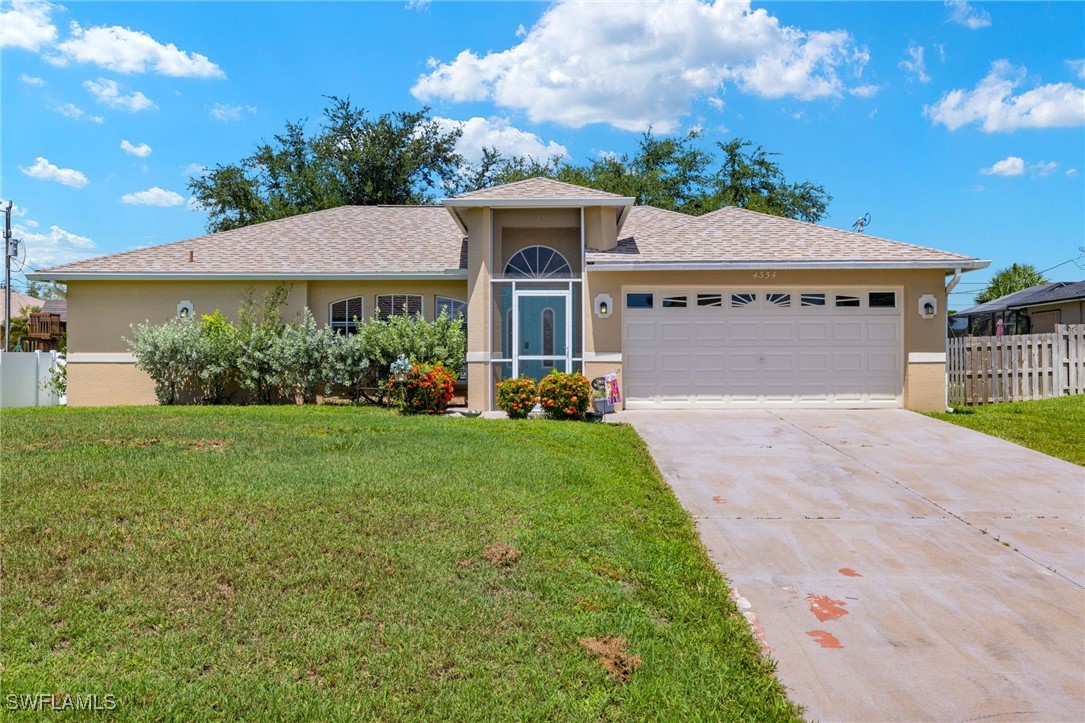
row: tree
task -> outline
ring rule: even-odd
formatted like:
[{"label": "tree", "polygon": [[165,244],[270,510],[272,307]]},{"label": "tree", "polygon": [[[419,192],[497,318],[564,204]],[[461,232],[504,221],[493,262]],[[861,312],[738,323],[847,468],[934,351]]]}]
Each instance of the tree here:
[{"label": "tree", "polygon": [[485,149],[481,161],[466,172],[460,174],[445,189],[454,194],[488,186],[541,176],[635,198],[638,205],[650,205],[693,215],[701,215],[729,205],[816,223],[824,215],[831,197],[822,186],[807,181],[796,183],[787,181],[772,154],[746,140],[738,139],[714,144],[723,157],[701,148],[701,135],[694,131],[683,137],[659,138],[649,130],[642,137],[635,155],[604,156],[584,165],[574,165],[565,160],[538,161],[525,157],[502,157],[495,148]]},{"label": "tree", "polygon": [[55,284],[49,284],[44,282],[28,281],[26,295],[42,300],[51,299],[61,299],[66,298],[66,286]]},{"label": "tree", "polygon": [[975,298],[976,303],[980,304],[1038,285],[1049,283],[1047,279],[1032,265],[1015,263],[1010,266],[998,270],[987,285]]},{"label": "tree", "polygon": [[[11,340],[10,348],[14,351],[21,350],[21,345],[24,339],[29,336],[29,315],[40,311],[40,306],[27,306],[22,309],[18,315],[12,317],[10,326]],[[0,343],[3,343],[4,325],[0,322]]]},{"label": "tree", "polygon": [[453,182],[463,167],[463,158],[454,150],[462,132],[458,129],[446,131],[430,117],[428,107],[414,112],[386,113],[374,118],[347,100],[330,96],[319,131],[311,135],[305,132],[305,121],[288,122],[283,133],[257,146],[253,154],[234,164],[217,165],[208,175],[189,180],[188,187],[199,204],[210,213],[207,230],[215,232],[343,205],[418,204],[433,201],[433,191]]}]

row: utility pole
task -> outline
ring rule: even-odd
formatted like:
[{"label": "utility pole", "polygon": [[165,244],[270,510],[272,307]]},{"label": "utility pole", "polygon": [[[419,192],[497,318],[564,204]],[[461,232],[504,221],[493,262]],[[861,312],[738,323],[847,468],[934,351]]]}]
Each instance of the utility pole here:
[{"label": "utility pole", "polygon": [[13,202],[9,200],[3,211],[5,215],[4,233],[5,279],[5,334],[4,338],[5,344],[4,351],[10,351],[11,307],[11,259],[13,255],[13,248],[17,251],[17,242],[13,242],[11,236],[11,217],[13,206]]}]

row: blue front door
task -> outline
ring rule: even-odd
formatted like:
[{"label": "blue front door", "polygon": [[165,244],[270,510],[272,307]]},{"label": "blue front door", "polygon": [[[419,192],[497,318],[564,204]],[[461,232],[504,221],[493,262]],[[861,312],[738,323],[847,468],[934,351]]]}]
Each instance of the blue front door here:
[{"label": "blue front door", "polygon": [[568,295],[550,295],[518,294],[516,299],[517,317],[517,335],[515,353],[519,376],[540,379],[552,370],[567,371],[568,347],[567,325],[568,321]]}]

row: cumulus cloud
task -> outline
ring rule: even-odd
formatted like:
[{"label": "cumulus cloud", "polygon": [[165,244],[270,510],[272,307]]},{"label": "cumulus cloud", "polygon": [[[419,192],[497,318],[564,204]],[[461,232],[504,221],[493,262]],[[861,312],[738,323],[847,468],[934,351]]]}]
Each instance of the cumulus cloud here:
[{"label": "cumulus cloud", "polygon": [[924,47],[913,42],[905,51],[906,57],[898,63],[898,67],[910,75],[912,79],[916,80],[921,83],[928,83],[931,79],[926,71],[925,60],[925,51]]},{"label": "cumulus cloud", "polygon": [[1075,168],[1069,168],[1065,171],[1065,175],[1069,177],[1074,177],[1078,175],[1078,170]]},{"label": "cumulus cloud", "polygon": [[994,175],[1007,177],[1023,175],[1025,168],[1025,161],[1020,157],[1014,156],[1010,156],[995,163],[990,167],[982,169],[979,172],[984,175]]},{"label": "cumulus cloud", "polygon": [[138,146],[125,139],[121,141],[120,148],[127,153],[139,157],[147,157],[152,153],[152,149],[147,143],[140,143]]},{"label": "cumulus cloud", "polygon": [[67,263],[85,258],[89,255],[89,251],[95,248],[95,244],[90,238],[70,232],[56,225],[51,225],[46,233],[30,230],[38,227],[39,223],[29,220],[21,224],[13,224],[13,236],[21,239],[25,246],[27,263],[32,268],[42,268]]},{"label": "cumulus cloud", "polygon": [[499,106],[525,111],[533,122],[552,121],[575,127],[601,122],[626,130],[642,130],[651,126],[664,133],[676,129],[696,98],[717,97],[728,83],[750,93],[769,98],[791,97],[804,100],[842,96],[847,90],[842,70],[859,76],[869,56],[865,49],[856,47],[847,31],[809,31],[783,25],[764,9],[752,10],[749,2],[675,3],[647,0],[638,3],[564,2],[551,6],[513,48],[479,55],[468,48],[448,62],[430,59],[430,72],[420,76],[410,91],[418,100],[492,101]]},{"label": "cumulus cloud", "polygon": [[151,72],[173,77],[226,78],[225,74],[220,67],[201,54],[188,52],[179,49],[172,43],[162,44],[146,33],[118,26],[97,26],[85,29],[73,21],[70,27],[70,37],[57,46],[58,55],[55,60],[61,63],[71,61],[96,65],[114,72],[127,74]]},{"label": "cumulus cloud", "polygon": [[965,0],[946,0],[945,5],[950,10],[949,21],[973,30],[989,27],[991,23],[991,16],[987,11],[973,7]]},{"label": "cumulus cloud", "polygon": [[121,197],[120,202],[131,205],[144,205],[162,207],[180,206],[185,204],[185,198],[177,193],[154,186],[147,190],[126,194]]},{"label": "cumulus cloud", "polygon": [[568,156],[568,151],[566,147],[552,140],[546,142],[536,134],[513,127],[508,119],[493,117],[488,118],[473,117],[465,121],[460,121],[436,116],[435,120],[445,132],[458,127],[463,131],[456,149],[470,163],[478,162],[482,158],[483,148],[495,147],[505,155],[516,156],[528,156],[541,162],[551,158]]},{"label": "cumulus cloud", "polygon": [[28,74],[24,72],[19,75],[20,81],[27,85],[40,87],[45,85],[45,82],[42,78],[28,75]]},{"label": "cumulus cloud", "polygon": [[431,0],[408,0],[408,1],[405,7],[409,10],[428,10],[431,4]]},{"label": "cumulus cloud", "polygon": [[1054,173],[1058,167],[1058,163],[1053,161],[1040,161],[1030,166],[1029,171],[1038,177],[1046,177]]},{"label": "cumulus cloud", "polygon": [[152,109],[158,107],[155,103],[141,92],[135,91],[127,95],[122,94],[121,87],[116,81],[100,78],[96,81],[86,80],[83,85],[98,101],[112,108],[127,110],[135,112],[147,109]]},{"label": "cumulus cloud", "polygon": [[985,132],[1007,132],[1025,128],[1041,128],[1079,126],[1085,124],[1085,89],[1066,82],[1041,85],[1014,96],[1014,90],[1024,82],[1027,74],[1026,68],[1011,65],[1006,59],[993,62],[990,71],[972,90],[956,89],[945,93],[938,102],[924,107],[924,113],[932,122],[946,126],[951,131],[971,123],[978,123]]},{"label": "cumulus cloud", "polygon": [[52,44],[56,40],[57,30],[51,21],[51,13],[58,7],[47,2],[28,2],[17,0],[0,13],[0,47],[20,48],[37,53],[43,46]]},{"label": "cumulus cloud", "polygon": [[1066,63],[1078,78],[1085,79],[1085,59],[1078,59],[1076,60],[1067,60]]},{"label": "cumulus cloud", "polygon": [[201,164],[195,163],[190,163],[182,169],[182,176],[190,177],[206,175],[209,171],[207,167]]},{"label": "cumulus cloud", "polygon": [[102,116],[88,114],[81,108],[71,103],[65,103],[56,107],[55,110],[62,115],[77,120],[87,120],[99,124],[104,122]]},{"label": "cumulus cloud", "polygon": [[869,84],[854,87],[849,90],[850,94],[858,97],[867,98],[874,97],[880,89],[878,85]]},{"label": "cumulus cloud", "polygon": [[84,173],[75,169],[67,168],[61,168],[51,163],[45,157],[36,157],[34,166],[26,167],[20,166],[20,171],[33,178],[52,181],[74,188],[83,188],[88,184],[88,180]]},{"label": "cumulus cloud", "polygon": [[250,113],[255,113],[258,109],[254,106],[231,105],[222,103],[215,103],[209,111],[211,117],[222,122],[228,122],[240,120],[243,110],[247,110]]}]

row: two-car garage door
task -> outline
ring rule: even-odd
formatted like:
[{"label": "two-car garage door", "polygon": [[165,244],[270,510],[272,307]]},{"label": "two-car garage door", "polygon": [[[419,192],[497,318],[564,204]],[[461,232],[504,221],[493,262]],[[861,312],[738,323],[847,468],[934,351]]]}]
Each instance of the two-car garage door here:
[{"label": "two-car garage door", "polygon": [[816,408],[901,407],[903,327],[899,289],[753,288],[623,289],[623,375],[627,408],[811,407]]}]

